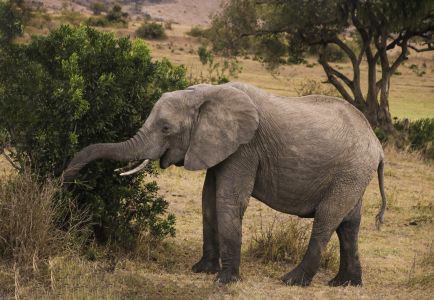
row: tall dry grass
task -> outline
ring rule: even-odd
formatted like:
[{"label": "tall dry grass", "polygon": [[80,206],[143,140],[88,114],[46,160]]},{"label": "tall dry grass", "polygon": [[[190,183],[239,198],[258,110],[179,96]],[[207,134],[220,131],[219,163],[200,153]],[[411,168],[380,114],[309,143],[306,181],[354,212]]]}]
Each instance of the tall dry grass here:
[{"label": "tall dry grass", "polygon": [[50,256],[80,248],[85,231],[86,217],[84,213],[79,213],[70,199],[62,194],[61,184],[55,180],[50,180],[40,183],[30,171],[26,170],[23,174],[12,174],[6,177],[2,177],[0,183],[0,257],[16,270],[20,268],[22,274],[35,275],[47,264]]},{"label": "tall dry grass", "polygon": [[[307,250],[311,229],[311,222],[307,222],[293,217],[288,217],[287,220],[281,220],[275,215],[271,223],[264,226],[261,217],[260,225],[251,240],[247,250],[247,254],[254,258],[259,260],[264,263],[275,262],[284,262],[294,264],[299,263],[302,259]],[[335,271],[339,268],[338,246],[334,240],[331,240],[323,254],[321,260],[321,267]]]}]

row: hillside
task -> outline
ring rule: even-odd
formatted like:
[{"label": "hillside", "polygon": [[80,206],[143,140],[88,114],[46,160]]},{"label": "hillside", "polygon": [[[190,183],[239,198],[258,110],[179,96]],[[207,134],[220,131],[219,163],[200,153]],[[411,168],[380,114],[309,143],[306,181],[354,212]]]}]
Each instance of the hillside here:
[{"label": "hillside", "polygon": [[[86,14],[91,14],[90,5],[95,2],[106,2],[108,7],[114,3],[122,3],[123,10],[128,12],[134,18],[149,15],[155,19],[170,21],[187,25],[204,25],[209,23],[210,16],[218,10],[220,6],[221,0],[176,0],[156,1],[110,1],[80,0],[71,1],[57,0],[26,0],[33,5],[42,7],[52,14],[66,9]],[[138,7],[136,2],[144,2]]]}]

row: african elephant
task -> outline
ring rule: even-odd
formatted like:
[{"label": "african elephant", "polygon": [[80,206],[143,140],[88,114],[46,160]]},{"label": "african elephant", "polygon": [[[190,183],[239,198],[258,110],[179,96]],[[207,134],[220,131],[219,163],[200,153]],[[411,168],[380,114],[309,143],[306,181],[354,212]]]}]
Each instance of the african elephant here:
[{"label": "african elephant", "polygon": [[[202,197],[203,225],[203,256],[192,268],[193,272],[218,273],[217,280],[222,284],[239,280],[242,218],[251,196],[278,211],[306,218],[314,218],[313,226],[308,248],[300,264],[281,278],[288,285],[309,285],[320,265],[320,256],[335,230],[340,240],[340,266],[337,276],[328,283],[333,286],[342,285],[362,285],[362,280],[358,249],[358,234],[361,217],[361,199],[376,169],[378,173],[382,204],[377,220],[382,223],[386,202],[383,184],[383,152],[382,147],[364,116],[350,104],[338,98],[315,95],[291,98],[272,95],[250,85],[239,83],[229,83],[217,86],[197,85],[186,89],[163,94],[156,103],[145,123],[135,136],[124,142],[94,144],[86,147],[75,155],[64,173],[65,181],[73,178],[81,168],[91,161],[102,158],[123,161],[160,160],[160,166],[164,169],[173,164],[184,167],[188,170],[207,170]],[[123,176],[135,172],[143,167],[143,163]]]}]

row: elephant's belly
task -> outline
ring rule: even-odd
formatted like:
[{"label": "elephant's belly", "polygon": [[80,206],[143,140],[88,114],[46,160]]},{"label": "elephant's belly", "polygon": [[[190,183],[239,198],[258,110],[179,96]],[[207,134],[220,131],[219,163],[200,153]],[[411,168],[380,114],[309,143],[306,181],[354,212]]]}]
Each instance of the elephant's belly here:
[{"label": "elephant's belly", "polygon": [[259,176],[256,180],[254,189],[252,195],[254,197],[268,206],[280,212],[286,213],[303,217],[308,217],[312,216],[319,201],[321,200],[317,189],[309,180],[294,176],[276,173],[274,174],[268,174],[272,176]]}]

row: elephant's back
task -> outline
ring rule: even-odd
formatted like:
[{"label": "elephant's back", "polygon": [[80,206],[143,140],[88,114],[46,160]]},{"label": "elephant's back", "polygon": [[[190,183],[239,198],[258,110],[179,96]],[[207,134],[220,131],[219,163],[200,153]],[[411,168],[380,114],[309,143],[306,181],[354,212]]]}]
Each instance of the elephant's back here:
[{"label": "elephant's back", "polygon": [[278,97],[271,99],[270,107],[274,107],[274,115],[280,115],[276,118],[280,125],[285,130],[290,130],[291,134],[287,135],[286,142],[303,143],[315,145],[331,152],[336,151],[355,151],[358,149],[353,149],[355,145],[367,145],[374,146],[381,149],[381,145],[374,133],[369,123],[360,111],[346,101],[339,98],[319,95],[310,95],[308,96],[288,98]]},{"label": "elephant's back", "polygon": [[251,85],[240,83],[230,83],[231,86],[245,92],[258,107],[264,132],[279,132],[275,136],[271,136],[270,143],[280,143],[282,147],[292,149],[285,149],[284,152],[296,148],[319,159],[326,157],[348,155],[363,157],[375,160],[377,165],[383,155],[382,148],[369,123],[361,112],[345,100],[335,97],[320,95],[313,95],[298,97],[290,97],[276,96],[268,93]]},{"label": "elephant's back", "polygon": [[369,174],[376,169],[383,156],[382,147],[365,117],[355,107],[340,98],[316,95],[301,97],[287,98],[271,96],[270,101],[267,105],[267,112],[264,118],[272,118],[272,122],[281,134],[279,140],[280,145],[279,160],[283,165],[282,169],[311,175],[305,178],[319,177],[318,180],[323,180],[321,174],[329,178],[332,174],[358,172]]}]

